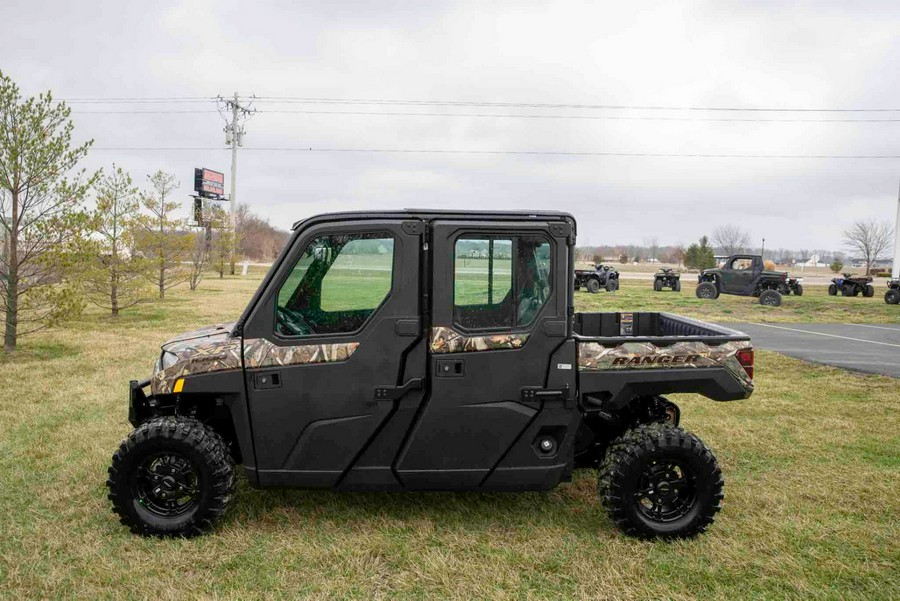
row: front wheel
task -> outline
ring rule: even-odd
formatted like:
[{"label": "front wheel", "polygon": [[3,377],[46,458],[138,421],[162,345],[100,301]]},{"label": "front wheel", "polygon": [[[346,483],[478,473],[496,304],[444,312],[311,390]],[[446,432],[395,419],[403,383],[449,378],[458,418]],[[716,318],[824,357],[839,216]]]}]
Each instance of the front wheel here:
[{"label": "front wheel", "polygon": [[831,296],[836,296],[838,291],[836,284],[830,284],[828,288],[828,295]]},{"label": "front wheel", "polygon": [[655,423],[639,426],[626,432],[610,444],[600,470],[599,490],[600,498],[610,517],[626,534],[642,538],[688,538],[703,532],[713,523],[715,515],[721,508],[724,482],[715,457],[699,438],[683,429],[666,424]]},{"label": "front wheel", "polygon": [[227,509],[235,488],[234,464],[224,439],[213,430],[194,419],[162,417],[143,423],[130,434],[114,455],[107,483],[114,513],[136,534],[148,536],[189,537],[206,532]]},{"label": "front wheel", "polygon": [[797,296],[802,296],[803,294],[803,287],[801,284],[797,284],[794,289],[793,293]]},{"label": "front wheel", "polygon": [[891,304],[893,305],[900,304],[900,290],[896,289],[889,289],[885,294],[884,299],[887,304]]},{"label": "front wheel", "polygon": [[618,279],[611,279],[606,283],[606,288],[607,292],[615,292],[619,287],[619,283]]},{"label": "front wheel", "polygon": [[867,284],[864,290],[864,297],[869,298],[874,297],[875,291],[874,287],[870,284]]},{"label": "front wheel", "polygon": [[590,293],[597,293],[600,289],[600,285],[599,280],[595,278],[592,278],[586,281],[585,288]]},{"label": "front wheel", "polygon": [[661,280],[655,280],[654,283],[654,290],[655,292],[659,292],[661,291],[663,287],[662,282]]},{"label": "front wheel", "polygon": [[713,300],[717,298],[719,294],[718,290],[715,284],[711,282],[701,282],[696,289],[696,294],[697,298],[708,300]]},{"label": "front wheel", "polygon": [[681,292],[681,284],[680,280],[676,280],[673,290],[676,292]]}]

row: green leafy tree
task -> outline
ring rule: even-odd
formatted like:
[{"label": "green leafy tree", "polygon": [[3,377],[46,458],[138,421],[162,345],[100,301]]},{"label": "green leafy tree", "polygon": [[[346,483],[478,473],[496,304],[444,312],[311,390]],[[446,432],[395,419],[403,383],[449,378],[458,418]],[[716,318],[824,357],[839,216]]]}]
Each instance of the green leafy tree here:
[{"label": "green leafy tree", "polygon": [[829,269],[834,273],[840,273],[844,266],[843,262],[838,259],[836,259],[829,265]]},{"label": "green leafy tree", "polygon": [[131,176],[115,165],[112,173],[99,179],[95,186],[96,196],[96,206],[91,219],[94,233],[96,252],[94,261],[87,270],[84,280],[88,298],[96,305],[111,311],[112,316],[118,316],[119,312],[148,298],[147,275],[150,269],[149,260],[134,254],[134,235],[140,219],[140,206],[137,189],[133,184]]},{"label": "green leafy tree", "polygon": [[180,204],[168,199],[178,185],[176,177],[160,170],[147,177],[153,190],[142,195],[141,203],[148,214],[141,216],[142,231],[140,247],[144,254],[153,264],[149,279],[157,287],[160,300],[164,299],[166,291],[188,279],[189,274],[183,262],[188,256],[192,241],[191,237],[185,234],[186,225],[183,220],[172,215]]},{"label": "green leafy tree", "polygon": [[707,237],[703,235],[698,243],[692,243],[684,253],[683,261],[686,268],[702,270],[715,267],[716,263],[713,250]]},{"label": "green leafy tree", "polygon": [[81,203],[97,176],[88,176],[84,170],[74,171],[91,146],[92,140],[76,146],[72,141],[74,125],[70,118],[71,111],[65,104],[54,101],[50,92],[24,100],[14,82],[0,71],[0,306],[4,315],[4,350],[9,353],[16,349],[19,337],[47,328],[79,312],[83,307],[83,297],[74,280],[85,257],[86,231],[90,220]]}]

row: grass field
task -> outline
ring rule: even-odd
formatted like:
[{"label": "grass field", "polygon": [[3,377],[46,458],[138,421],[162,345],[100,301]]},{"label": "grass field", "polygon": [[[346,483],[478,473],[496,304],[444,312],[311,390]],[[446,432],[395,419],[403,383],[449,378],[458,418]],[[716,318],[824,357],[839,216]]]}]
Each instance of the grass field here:
[{"label": "grass field", "polygon": [[[256,287],[257,278],[207,279],[196,293],[177,287],[165,302],[144,305],[114,320],[94,312],[62,328],[25,340],[17,356],[0,360],[0,595],[11,598],[273,598],[516,598],[663,599],[718,598],[887,599],[900,597],[900,397],[896,380],[813,366],[764,351],[757,356],[757,391],[749,401],[719,404],[690,395],[672,397],[682,406],[684,425],[699,434],[717,453],[726,478],[726,506],[709,533],[694,540],[672,543],[634,541],[621,535],[603,515],[595,498],[596,474],[588,470],[550,493],[502,494],[366,494],[250,489],[242,479],[234,508],[213,534],[193,540],[145,540],[129,534],[111,514],[104,484],[109,457],[130,428],[126,420],[127,380],[148,376],[160,343],[179,332],[236,317]],[[699,317],[722,319],[897,321],[900,313],[876,299],[830,299],[814,290],[800,299],[787,299],[782,311],[758,307],[752,299],[726,297],[715,303],[702,303],[689,294],[659,293],[627,282],[618,294],[577,295],[580,310],[665,309]]]}]

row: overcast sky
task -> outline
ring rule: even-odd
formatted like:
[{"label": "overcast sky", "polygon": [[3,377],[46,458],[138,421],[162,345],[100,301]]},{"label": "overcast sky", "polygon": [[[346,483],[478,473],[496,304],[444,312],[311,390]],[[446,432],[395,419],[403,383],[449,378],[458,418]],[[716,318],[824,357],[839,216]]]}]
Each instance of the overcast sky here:
[{"label": "overcast sky", "polygon": [[[50,89],[58,98],[159,97],[209,97],[234,94],[278,97],[462,101],[467,102],[724,107],[900,109],[900,2],[565,2],[291,1],[219,2],[211,0],[172,2],[4,0],[0,6],[0,68],[29,95]],[[399,149],[704,154],[900,155],[900,122],[823,123],[690,121],[264,113],[276,110],[552,115],[556,116],[785,119],[899,119],[900,111],[875,113],[705,112],[554,108],[289,104],[258,100],[239,159],[238,198],[282,228],[314,213],[337,210],[418,207],[466,209],[557,209],[572,212],[580,222],[579,243],[640,243],[656,235],[662,244],[690,242],[720,224],[736,221],[770,248],[841,248],[842,227],[851,220],[875,217],[893,221],[897,204],[900,159],[670,158],[472,154],[413,154],[253,151],[257,148]],[[223,120],[212,103],[74,104],[77,137],[96,140],[86,167],[124,166],[142,183],[146,174],[159,168],[179,175],[186,213],[195,165],[229,172],[230,154],[224,147]],[[121,148],[211,148],[193,151],[112,151]],[[88,114],[111,111],[207,111],[198,113]]]}]

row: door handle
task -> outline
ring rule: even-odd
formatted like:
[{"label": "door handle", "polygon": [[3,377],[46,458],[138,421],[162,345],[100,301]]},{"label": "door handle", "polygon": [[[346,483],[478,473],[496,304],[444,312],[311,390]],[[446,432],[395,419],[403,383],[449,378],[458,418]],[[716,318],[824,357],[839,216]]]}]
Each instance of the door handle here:
[{"label": "door handle", "polygon": [[253,379],[253,385],[255,390],[262,390],[280,388],[282,384],[280,371],[255,372]]},{"label": "door handle", "polygon": [[375,401],[392,401],[400,399],[412,390],[420,390],[424,387],[422,378],[413,378],[400,386],[379,386],[374,389],[374,398],[373,405]]}]

